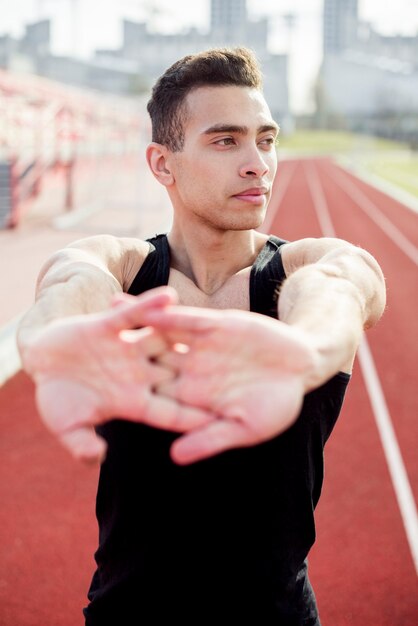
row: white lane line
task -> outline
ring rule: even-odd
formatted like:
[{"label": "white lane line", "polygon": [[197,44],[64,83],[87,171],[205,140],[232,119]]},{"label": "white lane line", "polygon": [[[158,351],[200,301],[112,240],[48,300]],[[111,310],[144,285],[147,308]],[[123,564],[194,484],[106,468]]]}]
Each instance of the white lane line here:
[{"label": "white lane line", "polygon": [[270,201],[268,212],[262,226],[263,232],[269,233],[272,224],[277,215],[280,206],[285,195],[297,165],[297,162],[290,164],[285,167],[283,173],[280,173],[280,162],[277,177],[278,175],[278,187],[275,189]]},{"label": "white lane line", "polygon": [[381,177],[376,173],[367,170],[358,163],[344,157],[340,157],[335,160],[343,171],[353,174],[356,178],[379,190],[387,196],[391,197],[409,211],[418,214],[418,197],[409,192],[390,181]]},{"label": "white lane line", "polygon": [[415,568],[418,575],[418,514],[413,494],[397,440],[396,436],[372,355],[367,341],[364,339],[359,349],[359,358],[363,376],[373,410],[381,441],[385,454],[389,471],[397,499]]},{"label": "white lane line", "polygon": [[323,235],[327,237],[337,237],[331,220],[325,196],[317,174],[312,163],[305,163],[304,167],[309,189],[317,216]]},{"label": "white lane line", "polygon": [[[418,575],[418,514],[416,504],[391,418],[377,371],[366,337],[363,337],[358,353],[361,370],[372,409],[400,512],[415,568]],[[319,177],[312,163],[305,165],[305,170],[318,218],[324,235],[328,237],[335,237],[336,233],[331,219],[326,199],[321,186]]]},{"label": "white lane line", "polygon": [[0,329],[0,387],[10,378],[14,376],[21,367],[21,362],[16,343],[16,331],[23,314],[21,314],[16,317],[4,327]]},{"label": "white lane line", "polygon": [[347,194],[375,223],[401,250],[405,254],[409,257],[412,262],[418,265],[418,249],[379,209],[374,202],[369,199],[364,192],[357,187],[348,177],[339,170],[336,167],[331,176]]}]

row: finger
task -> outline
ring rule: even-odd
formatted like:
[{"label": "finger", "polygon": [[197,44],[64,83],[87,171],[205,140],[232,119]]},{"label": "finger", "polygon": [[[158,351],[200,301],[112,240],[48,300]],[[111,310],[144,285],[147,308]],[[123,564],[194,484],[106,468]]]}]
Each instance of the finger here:
[{"label": "finger", "polygon": [[210,376],[196,376],[186,368],[182,368],[181,364],[177,367],[172,368],[176,375],[158,384],[154,385],[155,390],[159,395],[173,399],[181,404],[190,405],[205,410],[212,410],[215,396],[219,393],[220,384],[218,379]]},{"label": "finger", "polygon": [[58,438],[61,443],[70,453],[74,458],[89,464],[97,464],[103,461],[106,455],[107,445],[104,439],[98,436],[92,427],[77,427],[77,428],[60,434]]},{"label": "finger", "polygon": [[168,296],[170,299],[170,304],[177,304],[178,300],[178,295],[176,291],[172,287],[168,286],[162,286],[148,290],[137,296],[124,292],[119,292],[115,293],[112,299],[112,305],[117,305],[127,303],[134,301],[151,299],[159,297],[162,295]]},{"label": "finger", "polygon": [[226,312],[222,312],[194,307],[173,306],[167,306],[163,310],[147,308],[142,311],[142,318],[144,325],[150,325],[164,331],[184,331],[187,333],[193,332],[195,333],[199,332],[203,333],[211,331],[217,326],[224,317]]},{"label": "finger", "polygon": [[154,383],[153,387],[155,392],[159,395],[174,400],[180,401],[179,384],[176,378],[172,378],[165,381],[161,381],[160,383]]},{"label": "finger", "polygon": [[[201,340],[209,334],[211,330],[201,331],[197,331],[193,329],[173,329],[166,327],[165,329],[163,326],[159,327],[158,323],[154,325],[152,324],[146,327],[155,327],[156,332],[160,333],[171,346],[175,346],[175,349],[180,352],[187,352],[187,349],[196,344],[196,341]],[[144,320],[144,325],[148,325],[148,321]]]},{"label": "finger", "polygon": [[157,362],[161,365],[170,368],[174,370],[180,370],[185,371],[187,365],[188,359],[187,352],[183,351],[177,351],[174,345],[174,350],[162,352],[157,358]]},{"label": "finger", "polygon": [[114,299],[119,305],[101,314],[109,330],[116,332],[126,329],[133,328],[146,325],[143,321],[144,312],[174,304],[177,300],[177,294],[171,287],[161,287],[150,290],[139,296],[131,296],[127,294],[117,294]]},{"label": "finger", "polygon": [[166,352],[169,348],[167,343],[160,333],[149,327],[148,327],[137,330],[123,330],[119,333],[119,337],[127,344],[131,344],[132,349],[138,350],[138,355],[143,357],[155,359]]},{"label": "finger", "polygon": [[192,432],[176,440],[171,447],[171,457],[174,462],[180,465],[184,465],[208,458],[220,453],[229,449],[251,445],[257,443],[254,439],[253,434],[248,431],[243,424],[237,421],[229,421],[217,420],[207,424],[205,427],[195,432]]},{"label": "finger", "polygon": [[215,420],[216,416],[211,412],[201,409],[180,404],[176,401],[155,393],[149,393],[145,401],[145,406],[140,421],[145,423],[151,426],[176,432],[186,432],[206,425]]},{"label": "finger", "polygon": [[[169,384],[176,379],[177,375],[176,370],[167,367],[152,363],[144,368],[147,382],[149,383],[154,391],[158,390],[160,386],[163,386]],[[172,397],[175,398],[174,394]]]}]

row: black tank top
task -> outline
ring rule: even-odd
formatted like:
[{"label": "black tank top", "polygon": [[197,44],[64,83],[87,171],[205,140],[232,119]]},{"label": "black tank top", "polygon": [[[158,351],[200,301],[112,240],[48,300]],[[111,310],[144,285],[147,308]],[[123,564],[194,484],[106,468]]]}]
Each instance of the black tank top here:
[{"label": "black tank top", "polygon": [[[319,625],[315,601],[306,572],[306,557],[315,539],[314,510],[320,495],[323,477],[323,447],[333,428],[340,411],[349,376],[340,372],[324,385],[306,395],[301,413],[294,425],[281,435],[256,446],[229,451],[189,466],[177,466],[170,460],[169,449],[178,434],[116,419],[97,429],[108,442],[108,455],[101,468],[96,507],[100,533],[96,556],[97,567],[89,593],[90,605],[85,610],[86,626],[183,624],[192,625],[225,623],[282,626]],[[280,251],[283,240],[271,236],[257,257],[250,274],[250,310],[277,318],[278,289],[285,276]],[[135,295],[169,282],[170,252],[166,235],[149,239],[150,251],[128,292]]]}]

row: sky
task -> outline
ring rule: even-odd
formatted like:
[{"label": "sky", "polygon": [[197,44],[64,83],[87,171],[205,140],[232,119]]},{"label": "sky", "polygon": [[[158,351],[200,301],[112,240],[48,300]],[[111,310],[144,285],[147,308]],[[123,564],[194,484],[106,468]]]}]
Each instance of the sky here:
[{"label": "sky", "polygon": [[[150,29],[166,32],[175,32],[194,26],[202,30],[208,29],[209,20],[209,0],[93,0],[0,0],[0,34],[10,33],[19,37],[24,31],[24,25],[40,18],[48,17],[52,18],[52,51],[57,54],[75,54],[85,58],[91,56],[95,48],[117,48],[121,43],[121,21],[123,17],[140,21],[148,21]],[[296,112],[308,111],[314,81],[321,59],[322,8],[324,0],[246,0],[250,18],[270,16],[271,22],[269,46],[272,52],[289,53],[290,75],[290,91],[292,107]],[[360,18],[372,22],[376,30],[387,34],[418,34],[418,1],[411,0],[359,0]],[[289,13],[295,14],[295,25],[290,33],[282,17]]]}]

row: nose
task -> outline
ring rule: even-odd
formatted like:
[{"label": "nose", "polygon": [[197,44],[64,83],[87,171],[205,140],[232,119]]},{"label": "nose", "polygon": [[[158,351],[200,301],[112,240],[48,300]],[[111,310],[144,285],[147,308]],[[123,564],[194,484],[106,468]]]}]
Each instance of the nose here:
[{"label": "nose", "polygon": [[251,151],[247,152],[245,158],[242,163],[240,167],[240,176],[245,178],[250,177],[260,178],[266,175],[269,171],[269,167],[265,160],[264,161],[263,154],[255,146]]}]

